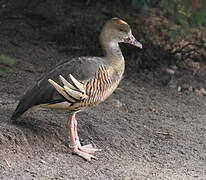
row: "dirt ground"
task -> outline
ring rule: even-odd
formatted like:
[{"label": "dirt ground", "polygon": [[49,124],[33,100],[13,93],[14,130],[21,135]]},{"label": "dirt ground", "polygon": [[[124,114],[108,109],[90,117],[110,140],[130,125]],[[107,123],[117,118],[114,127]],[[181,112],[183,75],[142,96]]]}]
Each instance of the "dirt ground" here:
[{"label": "dirt ground", "polygon": [[[178,73],[174,76],[160,70],[175,65],[175,57],[168,51],[161,46],[161,40],[156,40],[161,34],[156,36],[150,32],[159,30],[146,27],[151,20],[134,10],[125,3],[121,4],[117,1],[110,2],[98,1],[74,1],[37,0],[29,1],[24,0],[20,1],[0,1],[0,53],[16,59],[15,65],[9,67],[11,72],[8,76],[0,78],[0,179],[6,180],[11,179],[22,180],[37,179],[44,180],[48,179],[105,180],[142,180],[146,179],[163,180],[171,179],[202,180],[206,179],[206,97],[188,90],[177,90],[179,85],[184,83],[195,88],[205,87],[205,81],[193,75],[191,71],[177,69]],[[52,110],[28,112],[22,116],[16,124],[10,123],[10,117],[20,98],[29,86],[43,75],[42,74],[61,62],[68,60],[72,57],[84,55],[93,55],[98,56],[102,54],[98,42],[98,34],[105,19],[118,16],[128,21],[132,28],[135,36],[143,43],[144,49],[138,50],[131,46],[121,45],[126,60],[127,68],[124,78],[115,93],[104,102],[89,111],[79,113],[77,117],[79,134],[82,144],[92,143],[103,151],[95,153],[99,160],[87,162],[77,156],[71,154],[68,150],[68,139],[65,125],[67,114]]]}]

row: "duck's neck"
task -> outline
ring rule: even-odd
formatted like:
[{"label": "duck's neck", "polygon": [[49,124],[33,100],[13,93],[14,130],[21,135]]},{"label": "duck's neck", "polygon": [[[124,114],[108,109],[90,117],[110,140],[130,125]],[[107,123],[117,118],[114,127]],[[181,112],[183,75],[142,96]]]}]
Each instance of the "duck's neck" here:
[{"label": "duck's neck", "polygon": [[109,64],[113,67],[116,72],[118,72],[118,74],[122,75],[124,71],[125,67],[125,63],[124,58],[123,56],[120,48],[118,42],[110,41],[106,41],[108,42],[102,42],[102,46],[104,51],[105,51],[105,58]]}]

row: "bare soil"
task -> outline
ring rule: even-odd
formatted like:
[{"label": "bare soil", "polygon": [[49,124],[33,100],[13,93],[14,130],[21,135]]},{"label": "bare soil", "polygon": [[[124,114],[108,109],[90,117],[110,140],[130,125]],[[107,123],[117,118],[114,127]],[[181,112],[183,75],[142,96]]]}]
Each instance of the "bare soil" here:
[{"label": "bare soil", "polygon": [[[197,78],[190,69],[176,69],[175,75],[168,74],[164,68],[176,66],[177,58],[162,45],[161,34],[155,20],[132,9],[127,3],[98,1],[77,1],[73,2],[61,0],[36,0],[30,1],[22,0],[20,1],[0,1],[0,53],[16,59],[15,65],[9,67],[11,72],[8,76],[0,78],[0,180],[14,179],[18,180],[39,179],[43,180],[50,179],[103,180],[114,180],[175,179],[206,179],[206,97],[201,94],[198,95],[193,91],[176,89],[183,84],[193,88],[205,87],[204,77]],[[102,54],[98,41],[98,35],[102,25],[105,20],[116,16],[120,17],[128,21],[132,28],[135,36],[143,42],[144,50],[138,50],[131,46],[121,45],[127,64],[125,76],[116,92],[104,102],[89,111],[79,113],[77,117],[79,134],[82,144],[92,143],[103,151],[95,153],[99,160],[87,162],[77,156],[71,154],[68,150],[68,140],[66,126],[67,114],[52,110],[28,112],[22,116],[16,124],[10,123],[10,117],[21,97],[28,87],[37,80],[47,71],[56,65],[73,57],[84,55],[93,55],[98,56]]]}]

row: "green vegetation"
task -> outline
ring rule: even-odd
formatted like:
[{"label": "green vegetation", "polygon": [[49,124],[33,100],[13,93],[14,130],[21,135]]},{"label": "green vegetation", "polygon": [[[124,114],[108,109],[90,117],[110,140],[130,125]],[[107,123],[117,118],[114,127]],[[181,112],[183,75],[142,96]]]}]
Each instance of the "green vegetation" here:
[{"label": "green vegetation", "polygon": [[131,0],[131,4],[133,7],[143,11],[146,12],[149,7],[154,7],[159,9],[164,15],[165,16],[171,19],[177,26],[177,28],[172,31],[170,35],[172,37],[169,39],[173,39],[177,34],[181,33],[190,32],[191,29],[196,28],[206,23],[206,0],[155,0]]},{"label": "green vegetation", "polygon": [[9,73],[8,66],[10,66],[14,64],[15,62],[15,60],[10,58],[3,55],[0,55],[0,77],[5,76]]}]

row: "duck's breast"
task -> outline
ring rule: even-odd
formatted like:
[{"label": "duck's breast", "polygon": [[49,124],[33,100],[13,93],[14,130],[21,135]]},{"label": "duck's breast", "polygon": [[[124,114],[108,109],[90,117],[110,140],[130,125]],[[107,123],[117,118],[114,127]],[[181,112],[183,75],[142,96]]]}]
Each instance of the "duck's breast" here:
[{"label": "duck's breast", "polygon": [[117,76],[115,72],[111,66],[103,65],[101,65],[93,78],[90,79],[86,82],[85,83],[86,94],[88,95],[88,98],[83,100],[82,105],[82,107],[91,107],[96,105],[103,101],[109,96],[111,95],[118,85],[121,79],[121,77]]}]

